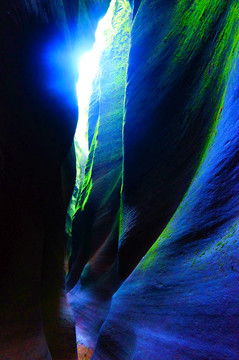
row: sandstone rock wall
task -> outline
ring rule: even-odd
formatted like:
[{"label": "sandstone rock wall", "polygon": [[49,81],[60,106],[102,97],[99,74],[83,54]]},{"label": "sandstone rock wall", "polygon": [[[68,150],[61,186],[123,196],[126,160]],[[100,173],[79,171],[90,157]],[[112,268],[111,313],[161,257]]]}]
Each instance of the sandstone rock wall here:
[{"label": "sandstone rock wall", "polygon": [[[65,289],[64,266],[65,245],[64,226],[67,205],[74,178],[74,154],[70,150],[77,121],[76,80],[76,59],[88,47],[92,46],[97,22],[106,12],[110,1],[25,1],[3,0],[0,6],[0,36],[1,40],[0,69],[0,121],[1,271],[0,358],[13,360],[76,359],[76,344],[79,357],[106,360],[148,359],[235,360],[239,359],[238,264],[238,193],[239,158],[238,154],[239,90],[239,6],[237,0],[171,0],[144,0],[131,2],[133,18],[128,14],[101,58],[101,73],[95,81],[90,108],[89,127],[90,153],[86,167],[86,175],[79,199],[79,208],[73,222],[72,245],[67,282],[68,298]],[[114,18],[116,22],[119,8],[130,4],[125,0],[118,0]]]}]

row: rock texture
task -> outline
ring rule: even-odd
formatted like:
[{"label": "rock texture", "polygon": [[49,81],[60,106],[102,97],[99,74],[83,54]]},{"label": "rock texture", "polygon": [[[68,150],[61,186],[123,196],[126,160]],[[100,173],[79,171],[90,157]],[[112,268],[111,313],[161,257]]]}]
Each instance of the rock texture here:
[{"label": "rock texture", "polygon": [[238,189],[238,175],[239,171],[238,156],[238,98],[239,60],[229,77],[223,108],[214,135],[195,176],[179,207],[160,237],[115,295],[107,319],[102,327],[96,351],[92,359],[228,359],[237,360],[239,353],[238,339],[239,327],[238,296],[239,277],[238,248],[238,212],[239,208]]},{"label": "rock texture", "polygon": [[[58,0],[48,1],[2,0],[0,6],[0,33],[1,43],[0,66],[0,186],[1,209],[0,220],[1,257],[0,348],[0,358],[13,360],[54,359],[76,359],[76,346],[74,325],[65,294],[64,273],[64,261],[65,243],[64,226],[67,203],[70,197],[69,191],[64,191],[65,204],[62,194],[61,165],[70,149],[77,121],[76,79],[72,52],[76,47],[76,23],[81,24],[81,36],[92,44],[97,21],[107,11],[108,1],[93,1],[81,2],[80,9],[76,0],[70,2]],[[82,24],[81,20],[91,11],[88,23]]]},{"label": "rock texture", "polygon": [[[1,120],[0,124],[1,272],[0,357],[5,360],[66,359],[81,359],[104,360],[210,360],[239,360],[239,307],[239,265],[238,261],[239,207],[239,5],[237,0],[136,0],[129,5],[128,0],[117,0],[113,20],[116,31],[110,44],[102,56],[100,74],[95,80],[89,115],[89,133],[90,151],[79,197],[78,210],[73,220],[72,237],[68,243],[71,251],[65,290],[64,273],[65,238],[64,233],[66,210],[73,187],[75,154],[71,147],[77,119],[75,88],[76,76],[74,59],[93,44],[97,23],[107,10],[110,1],[25,1],[3,0],[0,6],[0,36],[2,41],[0,66]],[[119,29],[117,17],[122,9],[126,9]]]},{"label": "rock texture", "polygon": [[[239,355],[237,340],[239,330],[237,301],[238,277],[237,245],[238,224],[238,110],[238,4],[234,1],[207,2],[201,1],[144,1],[135,3],[128,64],[123,133],[124,174],[121,196],[117,259],[114,273],[102,278],[100,270],[109,259],[91,254],[91,259],[84,269],[78,284],[69,293],[79,329],[77,336],[84,345],[94,347],[97,338],[97,344],[92,359],[227,359],[236,360]],[[104,238],[97,228],[88,223],[97,241],[101,245]],[[98,198],[95,194],[97,187],[93,180],[89,198]],[[101,213],[95,217],[95,223],[105,221]],[[105,162],[103,152],[99,166]],[[100,193],[108,188],[104,183]],[[101,328],[98,336],[98,326],[103,322]],[[80,223],[76,216],[75,226]],[[92,267],[95,275],[90,277]],[[108,129],[103,131],[107,137]],[[100,177],[104,179],[105,171]]]},{"label": "rock texture", "polygon": [[80,194],[79,208],[73,220],[72,235],[72,253],[70,261],[70,269],[67,279],[67,288],[71,290],[68,296],[75,316],[78,344],[90,350],[94,349],[100,328],[109,308],[112,294],[120,283],[117,271],[117,260],[122,179],[123,148],[122,137],[125,89],[129,50],[129,37],[131,21],[131,9],[128,2],[116,1],[113,11],[113,32],[110,37],[108,46],[101,56],[100,71],[95,82],[90,106],[89,121],[89,137],[90,151],[86,167],[85,177]]}]

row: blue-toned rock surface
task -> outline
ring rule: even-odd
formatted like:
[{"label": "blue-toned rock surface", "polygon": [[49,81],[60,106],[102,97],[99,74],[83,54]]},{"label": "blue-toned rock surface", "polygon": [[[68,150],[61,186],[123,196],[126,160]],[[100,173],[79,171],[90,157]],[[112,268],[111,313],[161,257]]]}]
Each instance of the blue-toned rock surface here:
[{"label": "blue-toned rock surface", "polygon": [[[92,355],[93,360],[124,359],[225,359],[236,360],[239,355],[237,340],[239,332],[238,313],[238,260],[238,167],[238,64],[238,6],[235,2],[173,1],[142,1],[135,6],[131,35],[131,44],[128,67],[124,121],[124,171],[117,265],[114,277],[110,274],[101,280],[96,271],[94,282],[82,285],[81,281],[70,293],[73,308],[79,315],[78,321],[83,327],[78,336],[85,345],[93,348],[98,335],[94,325],[99,324],[107,316],[100,330],[96,348]],[[106,289],[115,291],[120,284],[110,303],[110,295],[107,301],[102,295]]]},{"label": "blue-toned rock surface", "polygon": [[96,351],[92,359],[226,359],[237,360],[239,355],[238,335],[239,329],[238,289],[239,285],[238,239],[239,231],[239,192],[238,177],[239,173],[238,152],[239,138],[238,115],[239,61],[230,74],[228,82],[224,105],[219,121],[210,145],[206,151],[205,156],[183,200],[165,230],[154,245],[114,296],[109,314],[102,328]]},{"label": "blue-toned rock surface", "polygon": [[[238,258],[239,214],[239,4],[237,0],[134,0],[116,0],[112,25],[115,32],[107,49],[102,54],[99,73],[94,85],[89,114],[89,155],[74,217],[71,237],[71,219],[68,218],[68,248],[71,252],[69,264],[65,258],[66,248],[64,230],[67,207],[73,187],[75,172],[75,155],[72,146],[77,114],[75,87],[77,62],[81,53],[92,46],[98,21],[106,12],[110,1],[20,0],[2,0],[0,7],[0,33],[2,50],[0,60],[0,149],[1,243],[0,358],[6,360],[73,360],[78,359],[111,360],[239,360],[239,262]],[[66,285],[64,267],[67,271]]]},{"label": "blue-toned rock surface", "polygon": [[71,191],[72,173],[63,185],[67,188],[62,190],[61,166],[71,146],[77,121],[76,74],[72,48],[78,47],[75,33],[78,20],[81,25],[81,52],[88,37],[88,46],[94,42],[94,34],[99,18],[104,16],[110,1],[80,1],[80,8],[77,1],[46,0],[48,1],[3,0],[0,4],[0,33],[1,43],[0,66],[0,254],[0,358],[4,360],[22,360],[65,359],[70,360],[77,359],[75,331],[71,311],[66,299],[64,265],[65,243],[65,215]]}]

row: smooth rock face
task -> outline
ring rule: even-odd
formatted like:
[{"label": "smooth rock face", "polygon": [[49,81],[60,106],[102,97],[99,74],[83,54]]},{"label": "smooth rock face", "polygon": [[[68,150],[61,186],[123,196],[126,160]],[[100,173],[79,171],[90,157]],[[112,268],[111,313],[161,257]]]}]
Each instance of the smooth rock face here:
[{"label": "smooth rock face", "polygon": [[72,237],[72,249],[71,266],[67,282],[69,288],[73,287],[78,281],[83,268],[90,258],[95,258],[87,266],[81,280],[86,283],[96,276],[97,278],[110,270],[116,259],[118,245],[120,196],[122,181],[123,145],[122,141],[124,100],[130,40],[131,10],[128,1],[122,11],[118,4],[120,1],[115,4],[113,11],[113,30],[107,47],[101,55],[100,70],[94,83],[89,112],[89,139],[90,151],[86,166],[85,177],[80,196],[79,208],[73,220]]},{"label": "smooth rock face", "polygon": [[[239,353],[238,337],[239,331],[239,316],[238,301],[239,273],[238,251],[239,219],[238,215],[239,207],[238,176],[239,172],[238,153],[238,121],[239,59],[235,69],[230,73],[223,109],[217,127],[216,133],[202,163],[177,211],[160,237],[115,295],[106,321],[102,327],[96,351],[92,359],[234,359],[238,359]],[[123,340],[127,337],[126,345]]]},{"label": "smooth rock face", "polygon": [[[238,5],[234,2],[142,1],[136,4],[131,34],[131,47],[129,53],[124,121],[124,172],[117,260],[115,273],[101,278],[101,272],[94,271],[94,281],[90,276],[90,267],[86,266],[79,282],[69,293],[79,331],[77,336],[82,344],[94,348],[97,337],[97,344],[92,359],[226,359],[236,360],[239,355],[237,340],[239,331],[237,258],[238,214],[238,66]],[[103,268],[108,259],[98,257],[98,269]],[[110,285],[114,295],[110,304],[110,296],[104,296],[106,289],[110,295]],[[101,222],[102,218],[99,213],[94,222]],[[97,332],[99,323],[103,322],[98,337]],[[93,266],[95,259],[93,255],[89,263]],[[91,194],[97,189],[93,182]],[[102,236],[97,239],[102,244]],[[121,283],[119,290],[114,292]]]},{"label": "smooth rock face", "polygon": [[1,44],[0,67],[0,200],[1,207],[0,222],[1,277],[0,282],[1,293],[0,308],[0,358],[5,360],[62,359],[77,359],[74,323],[66,297],[64,267],[65,237],[64,232],[66,211],[69,194],[70,181],[65,181],[67,188],[62,191],[61,174],[61,166],[71,146],[77,121],[76,77],[71,48],[75,47],[75,23],[90,10],[94,15],[94,21],[86,23],[81,28],[81,36],[93,43],[88,27],[94,33],[98,19],[106,12],[109,2],[82,1],[80,10],[77,1],[72,0],[65,8],[61,0],[44,1],[2,0],[0,6],[0,32]]},{"label": "smooth rock face", "polygon": [[[73,185],[74,171],[74,153],[70,149],[76,125],[75,66],[71,59],[72,51],[78,54],[93,44],[97,23],[107,10],[110,1],[25,1],[3,0],[0,6],[0,34],[2,45],[0,68],[1,117],[0,126],[1,264],[0,358],[6,360],[64,360],[78,359],[107,360],[239,360],[239,263],[238,259],[239,207],[239,7],[237,0],[180,0],[135,0],[131,33],[128,25],[119,31],[102,58],[101,75],[96,81],[90,107],[89,136],[91,146],[78,211],[73,222],[72,251],[66,283],[67,297],[64,282],[64,257],[65,249],[64,226],[67,205]],[[117,0],[118,9],[129,4],[126,0]]]},{"label": "smooth rock face", "polygon": [[76,324],[76,331],[78,346],[82,354],[86,351],[87,356],[95,348],[100,328],[109,310],[112,295],[121,283],[117,271],[117,258],[119,231],[119,213],[121,197],[122,177],[123,147],[122,138],[124,101],[130,40],[131,10],[128,1],[120,7],[121,2],[117,1],[113,9],[113,33],[108,40],[109,44],[102,54],[100,62],[100,71],[94,83],[89,112],[89,134],[90,152],[86,167],[86,173],[80,197],[80,207],[73,220],[72,237],[72,253],[69,274],[67,278],[67,287],[71,290],[67,296],[72,307]]},{"label": "smooth rock face", "polygon": [[[128,72],[128,85],[126,93],[126,109],[124,135],[124,196],[123,201],[125,217],[128,211],[134,212],[134,225],[127,231],[127,235],[122,234],[119,246],[119,270],[122,277],[127,277],[162,231],[179,205],[193,178],[201,158],[201,154],[219,107],[225,86],[220,74],[224,73],[228,59],[218,55],[217,46],[224,46],[217,43],[225,28],[228,14],[222,7],[213,14],[208,11],[207,16],[197,19],[200,15],[199,5],[180,5],[174,2],[162,1],[150,3],[143,0],[134,21],[131,34],[131,47]],[[200,22],[193,28],[191,23],[196,19]],[[203,37],[204,26],[207,30]],[[225,39],[229,44],[231,39]],[[191,33],[187,30],[191,26]],[[227,51],[231,51],[233,45]]]},{"label": "smooth rock face", "polygon": [[[119,244],[119,272],[124,277],[130,275],[115,294],[106,320],[102,326],[96,349],[92,359],[193,359],[225,359],[236,360],[239,356],[238,334],[239,330],[238,290],[239,286],[238,240],[239,200],[238,193],[239,159],[238,154],[239,86],[238,27],[238,5],[222,3],[220,12],[201,39],[197,37],[197,26],[204,32],[210,19],[201,18],[202,25],[195,23],[195,29],[191,23],[192,38],[187,39],[173,28],[173,19],[181,11],[182,25],[186,25],[192,15],[198,12],[196,1],[190,11],[173,2],[156,1],[149,6],[150,2],[142,1],[133,24],[129,62],[124,139],[125,149],[123,201],[124,205],[123,218],[129,216],[130,220],[126,218]],[[139,261],[156,238],[158,239],[143,259]],[[228,52],[227,56],[218,50],[225,45]],[[141,26],[144,20],[144,31]],[[130,274],[136,264],[136,269]]]}]

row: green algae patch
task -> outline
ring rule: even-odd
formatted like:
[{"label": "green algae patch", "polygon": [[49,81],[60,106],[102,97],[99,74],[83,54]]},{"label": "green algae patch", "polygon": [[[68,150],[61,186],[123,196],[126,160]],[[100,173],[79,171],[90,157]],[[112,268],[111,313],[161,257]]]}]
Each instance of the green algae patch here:
[{"label": "green algae patch", "polygon": [[[89,245],[91,240],[88,236],[92,229],[93,237],[97,231],[105,232],[99,239],[99,243],[110,234],[117,220],[117,243],[119,235],[119,213],[122,191],[123,165],[123,124],[125,101],[125,92],[127,81],[128,58],[129,56],[132,16],[129,0],[113,0],[110,6],[105,27],[101,39],[96,33],[96,40],[102,40],[105,46],[101,48],[97,71],[92,82],[92,91],[87,106],[85,106],[83,115],[87,117],[87,153],[84,146],[85,142],[75,140],[77,169],[77,177],[74,191],[71,203],[71,211],[67,213],[70,218],[69,225],[69,252],[72,246],[73,236],[76,246],[80,245],[81,238],[87,239]],[[76,224],[83,218],[87,234],[79,235],[76,230],[72,235],[72,224]],[[89,209],[94,212],[94,217],[87,216]],[[106,22],[103,17],[99,23],[99,27]],[[87,226],[85,219],[87,218]]]},{"label": "green algae patch", "polygon": [[[206,265],[202,265],[206,260],[208,264],[208,262],[213,260],[216,261],[217,266],[220,271],[223,271],[225,268],[225,266],[230,266],[230,263],[228,263],[228,251],[234,252],[232,251],[237,251],[237,243],[238,227],[239,223],[237,219],[233,224],[224,229],[222,233],[218,233],[216,236],[217,240],[215,240],[213,244],[209,244],[209,246],[206,246],[204,250],[200,252],[195,252],[194,255],[195,255],[193,259],[191,259],[191,267],[194,267],[200,264],[200,269],[203,270]],[[232,263],[231,267],[233,271],[233,261],[232,256],[230,260]],[[206,259],[203,258],[206,257]]]},{"label": "green algae patch", "polygon": [[[130,43],[131,9],[130,4],[128,0],[113,0],[106,15],[108,20],[103,34],[104,36],[105,47],[100,55],[99,68],[97,72],[97,84],[93,82],[92,95],[89,106],[91,110],[94,106],[95,97],[98,98],[99,106],[97,114],[93,114],[92,119],[88,113],[89,122],[88,131],[92,131],[92,125],[94,125],[94,134],[90,144],[89,154],[84,169],[77,172],[77,176],[82,178],[78,182],[78,189],[75,213],[79,208],[83,211],[92,191],[100,186],[99,179],[101,179],[103,189],[100,196],[103,197],[101,205],[103,206],[109,199],[114,191],[121,185],[122,171],[122,164],[123,140],[122,136],[124,105],[128,59]],[[81,149],[77,150],[77,169],[81,163]]]},{"label": "green algae patch", "polygon": [[[192,117],[204,107],[207,96],[211,96],[211,108],[207,109],[208,115],[212,118],[208,137],[203,147],[201,160],[200,164],[204,161],[207,151],[210,147],[215,136],[218,122],[222,113],[228,78],[239,50],[239,4],[237,0],[182,0],[177,2],[174,13],[171,25],[172,29],[166,36],[166,40],[177,39],[177,43],[172,62],[169,69],[169,74],[173,74],[180,66],[186,67],[200,55],[202,61],[199,68],[203,75],[197,81],[197,83],[189,99],[190,117]],[[209,115],[211,111],[213,115]]]},{"label": "green algae patch", "polygon": [[161,244],[169,238],[173,230],[172,225],[173,222],[175,218],[177,211],[176,211],[174,216],[173,216],[168,224],[162,233],[149,250],[145,256],[141,261],[139,265],[140,269],[144,272],[145,271],[150,267],[151,267],[156,257],[159,252],[159,248]]},{"label": "green algae patch", "polygon": [[217,132],[217,126],[221,116],[223,109],[229,74],[233,69],[234,64],[239,52],[239,5],[234,1],[227,13],[226,19],[224,21],[224,26],[219,36],[214,53],[205,73],[204,84],[205,88],[209,87],[211,78],[215,78],[216,85],[214,91],[214,97],[221,95],[218,99],[218,104],[216,108],[212,126],[202,155],[201,164],[202,164]]},{"label": "green algae patch", "polygon": [[155,258],[157,254],[157,250],[154,246],[154,244],[150,249],[146,255],[144,259],[142,259],[139,266],[140,266],[141,271],[145,272],[147,268],[149,268]]},{"label": "green algae patch", "polygon": [[81,191],[79,202],[77,205],[77,211],[79,208],[83,211],[88,199],[93,186],[92,177],[92,173],[94,162],[95,153],[97,145],[98,134],[99,124],[100,119],[98,117],[97,125],[96,123],[95,133],[92,141],[90,150],[86,165],[85,171],[85,175]]},{"label": "green algae patch", "polygon": [[209,38],[214,27],[225,9],[227,5],[228,1],[218,0],[179,0],[175,10],[175,12],[172,23],[172,31],[171,36],[179,37],[178,47],[175,53],[175,61],[185,61],[189,62],[195,54]]}]

